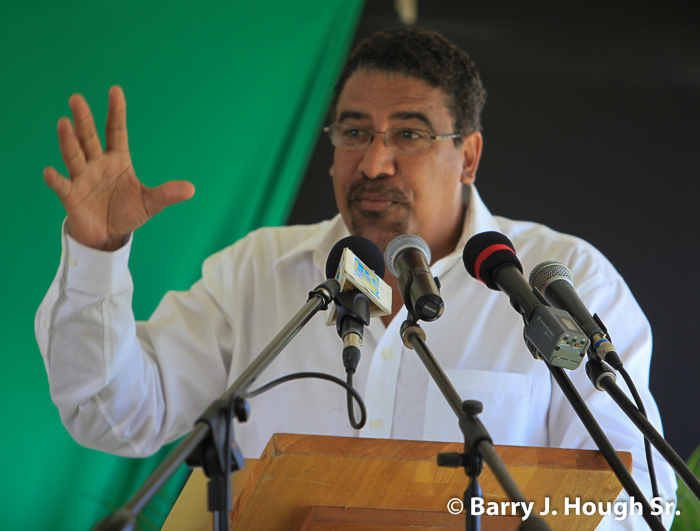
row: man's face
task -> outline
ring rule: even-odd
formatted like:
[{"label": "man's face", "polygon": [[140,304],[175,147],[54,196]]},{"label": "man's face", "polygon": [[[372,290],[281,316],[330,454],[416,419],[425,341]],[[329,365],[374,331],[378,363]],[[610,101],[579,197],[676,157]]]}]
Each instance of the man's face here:
[{"label": "man's face", "polygon": [[[351,233],[369,238],[384,250],[391,240],[402,234],[414,234],[424,239],[431,248],[434,257],[438,258],[451,252],[459,239],[463,221],[462,184],[473,183],[481,148],[481,137],[478,132],[467,136],[463,144],[457,147],[452,140],[434,140],[426,151],[414,154],[397,153],[386,147],[381,135],[376,135],[367,150],[355,151],[336,148],[331,173],[338,208]],[[405,127],[427,130],[433,135],[453,133],[453,121],[446,105],[447,100],[444,92],[418,79],[374,71],[359,70],[349,78],[338,100],[336,122],[363,126],[376,131]]]}]

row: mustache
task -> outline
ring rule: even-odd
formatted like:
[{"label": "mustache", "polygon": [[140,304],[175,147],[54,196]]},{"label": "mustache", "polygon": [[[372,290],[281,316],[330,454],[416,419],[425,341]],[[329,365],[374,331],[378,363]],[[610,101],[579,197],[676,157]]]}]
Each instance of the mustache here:
[{"label": "mustache", "polygon": [[368,195],[379,196],[384,199],[400,203],[407,203],[409,199],[409,194],[392,185],[385,180],[379,179],[371,179],[366,176],[350,185],[347,197],[349,203],[359,200]]}]

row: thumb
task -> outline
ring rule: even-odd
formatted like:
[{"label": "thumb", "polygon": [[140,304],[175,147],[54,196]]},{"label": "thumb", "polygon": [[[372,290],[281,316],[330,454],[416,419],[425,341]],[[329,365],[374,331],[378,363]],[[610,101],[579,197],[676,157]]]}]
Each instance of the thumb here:
[{"label": "thumb", "polygon": [[169,181],[157,187],[144,190],[144,205],[149,218],[158,213],[168,206],[190,199],[195,194],[195,188],[193,184],[187,181]]},{"label": "thumb", "polygon": [[72,185],[71,181],[63,176],[53,167],[46,167],[43,171],[43,175],[45,183],[58,195],[59,199],[63,200],[65,198],[69,195]]}]

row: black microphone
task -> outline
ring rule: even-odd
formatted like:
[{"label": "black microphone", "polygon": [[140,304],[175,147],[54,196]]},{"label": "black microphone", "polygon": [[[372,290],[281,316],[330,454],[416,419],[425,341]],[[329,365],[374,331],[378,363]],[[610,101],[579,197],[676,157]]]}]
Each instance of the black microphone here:
[{"label": "black microphone", "polygon": [[326,278],[335,278],[344,249],[348,248],[366,265],[380,277],[383,278],[385,273],[385,268],[384,259],[381,251],[375,243],[365,237],[359,236],[348,236],[338,241],[333,247],[329,253],[326,264]]},{"label": "black microphone", "polygon": [[385,251],[385,260],[390,272],[398,278],[399,291],[410,314],[415,318],[430,322],[438,319],[444,313],[444,303],[439,292],[439,281],[432,274],[429,266],[431,258],[431,250],[425,241],[415,235],[402,235],[390,242]]},{"label": "black microphone", "polygon": [[592,348],[600,358],[610,363],[616,368],[621,362],[615,348],[607,338],[605,332],[601,326],[591,314],[576,292],[573,285],[573,277],[568,267],[555,261],[545,261],[536,266],[532,271],[529,280],[530,286],[540,292],[553,307],[567,311],[576,321],[591,341]]},{"label": "black microphone", "polygon": [[[364,330],[364,326],[369,324],[371,305],[373,301],[367,295],[358,289],[339,292],[334,301],[336,305],[336,328],[339,335],[343,340],[343,362],[347,373],[354,373],[359,362]],[[338,269],[345,267],[346,262],[341,260],[347,247],[364,266],[375,273],[379,278],[384,278],[385,268],[382,254],[378,246],[368,239],[360,236],[349,236],[338,241],[330,251],[326,264],[326,278],[338,278],[342,272]]]},{"label": "black microphone", "polygon": [[525,323],[525,335],[547,362],[554,366],[573,369],[579,366],[589,345],[588,339],[576,323],[566,311],[546,306],[533,291],[523,276],[521,264],[515,253],[514,246],[506,236],[497,232],[484,232],[474,236],[467,242],[463,254],[464,265],[471,276],[482,282],[491,289],[504,292],[509,298],[512,306],[522,316]]},{"label": "black microphone", "polygon": [[511,304],[517,312],[521,314],[526,324],[530,323],[535,309],[544,305],[535,295],[523,276],[523,268],[515,253],[514,244],[504,235],[497,232],[483,232],[472,237],[465,246],[463,254],[463,261],[467,270],[472,277],[482,282],[489,288],[496,291],[502,291],[510,298]]}]

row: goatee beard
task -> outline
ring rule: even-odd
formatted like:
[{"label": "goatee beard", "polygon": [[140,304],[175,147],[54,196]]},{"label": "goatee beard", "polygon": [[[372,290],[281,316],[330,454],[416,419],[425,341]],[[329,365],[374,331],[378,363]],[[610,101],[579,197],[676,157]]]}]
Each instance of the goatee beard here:
[{"label": "goatee beard", "polygon": [[[410,214],[409,195],[405,192],[387,182],[386,178],[379,177],[372,179],[364,177],[351,185],[347,195],[351,226],[349,228],[352,234],[365,237],[373,241],[384,252],[387,246],[394,238],[407,233]],[[369,196],[378,196],[395,203],[386,210],[368,210],[360,208],[360,199]]]}]

